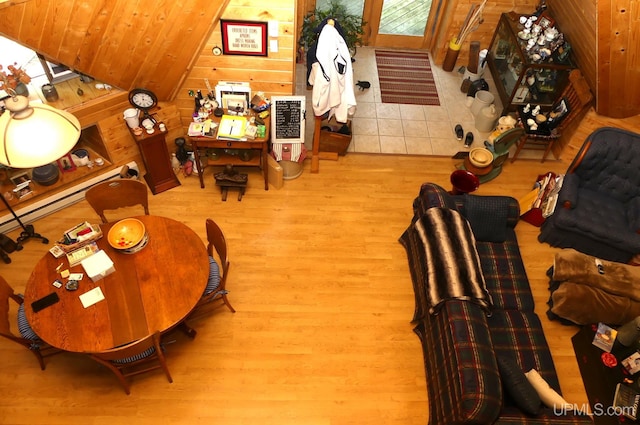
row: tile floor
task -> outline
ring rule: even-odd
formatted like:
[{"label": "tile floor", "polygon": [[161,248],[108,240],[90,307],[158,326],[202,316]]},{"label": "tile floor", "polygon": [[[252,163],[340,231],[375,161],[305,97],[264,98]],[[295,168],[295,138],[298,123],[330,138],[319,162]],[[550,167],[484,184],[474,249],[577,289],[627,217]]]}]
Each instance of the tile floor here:
[{"label": "tile floor", "polygon": [[[464,147],[464,142],[456,140],[454,126],[459,123],[463,126],[465,133],[471,131],[474,135],[474,142],[470,148],[481,146],[490,133],[476,130],[474,117],[469,108],[466,93],[461,92],[460,88],[463,77],[457,70],[461,63],[456,64],[456,71],[446,72],[431,59],[432,69],[440,100],[440,106],[407,105],[382,103],[375,59],[375,47],[358,47],[353,65],[354,71],[354,81],[363,80],[371,82],[371,88],[361,91],[356,88],[357,109],[351,123],[353,136],[348,152],[451,156],[459,151],[471,149]],[[311,91],[306,89],[306,64],[298,64],[296,94],[307,96],[307,111],[313,111],[310,103]],[[313,136],[313,119],[307,120],[305,146],[311,151]],[[541,156],[541,152],[522,150],[520,158],[536,158]],[[493,84],[488,68],[484,76],[490,86]]]}]

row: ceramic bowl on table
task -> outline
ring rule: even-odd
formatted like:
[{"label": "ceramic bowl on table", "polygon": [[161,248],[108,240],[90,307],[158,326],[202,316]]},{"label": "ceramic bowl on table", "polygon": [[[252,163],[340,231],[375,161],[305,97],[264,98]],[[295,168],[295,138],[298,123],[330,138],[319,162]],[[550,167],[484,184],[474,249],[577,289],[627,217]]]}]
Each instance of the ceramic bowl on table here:
[{"label": "ceramic bowl on table", "polygon": [[110,245],[117,250],[128,250],[134,248],[146,238],[146,230],[144,225],[140,220],[133,218],[126,218],[115,223],[108,232],[107,238]]}]

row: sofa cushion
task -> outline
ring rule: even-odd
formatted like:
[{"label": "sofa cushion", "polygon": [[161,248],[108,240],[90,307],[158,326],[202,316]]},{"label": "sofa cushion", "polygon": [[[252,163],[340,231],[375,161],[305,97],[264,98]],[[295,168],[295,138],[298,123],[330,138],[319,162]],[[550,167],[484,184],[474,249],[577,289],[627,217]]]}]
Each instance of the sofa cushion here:
[{"label": "sofa cushion", "polygon": [[438,315],[427,315],[414,329],[421,339],[428,393],[430,424],[493,424],[498,416],[502,405],[503,395],[499,372],[492,345],[485,311],[476,304],[465,301],[453,300],[445,302]]},{"label": "sofa cushion", "polygon": [[553,361],[543,330],[540,320],[536,314],[532,311],[500,310],[494,310],[492,315],[486,319],[490,330],[492,343],[497,356],[516,356],[523,370],[537,369],[550,386],[557,391],[561,391]]},{"label": "sofa cushion", "polygon": [[507,219],[509,211],[510,198],[501,196],[487,196],[465,195],[465,216],[469,222],[475,236],[478,241],[493,242],[500,243],[504,242],[507,236]]},{"label": "sofa cushion", "polygon": [[541,400],[539,394],[526,377],[524,372],[513,356],[508,356],[498,355],[497,361],[503,386],[508,394],[517,406],[525,412],[531,415],[537,415],[540,410]]},{"label": "sofa cushion", "polygon": [[507,231],[507,237],[504,243],[478,242],[476,244],[487,289],[491,295],[495,309],[509,309],[534,311],[534,301],[514,230],[510,228]]}]

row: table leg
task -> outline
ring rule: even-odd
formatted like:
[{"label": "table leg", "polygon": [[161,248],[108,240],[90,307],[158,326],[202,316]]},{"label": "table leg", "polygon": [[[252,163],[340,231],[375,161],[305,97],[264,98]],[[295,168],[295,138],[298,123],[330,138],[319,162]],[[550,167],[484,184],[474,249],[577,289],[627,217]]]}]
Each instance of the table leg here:
[{"label": "table leg", "polygon": [[228,192],[228,188],[227,187],[223,187],[221,188],[222,194],[222,201],[226,201]]},{"label": "table leg", "polygon": [[194,156],[195,164],[194,164],[198,173],[201,188],[204,188],[204,183],[203,174],[200,161],[199,150],[196,143],[192,141]]},{"label": "table leg", "polygon": [[262,149],[261,154],[261,163],[260,168],[262,169],[265,187],[265,190],[268,190],[269,187],[268,182],[268,173],[267,158],[268,152],[267,143],[265,143],[265,147]]}]

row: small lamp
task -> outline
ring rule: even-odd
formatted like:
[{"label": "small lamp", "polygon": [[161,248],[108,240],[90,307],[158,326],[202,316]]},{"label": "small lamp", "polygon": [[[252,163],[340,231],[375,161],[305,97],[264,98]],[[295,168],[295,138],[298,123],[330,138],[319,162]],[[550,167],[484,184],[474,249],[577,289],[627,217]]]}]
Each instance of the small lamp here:
[{"label": "small lamp", "polygon": [[[76,144],[80,136],[81,129],[78,119],[70,113],[44,104],[30,104],[29,99],[24,96],[17,95],[13,90],[9,90],[10,98],[5,99],[5,110],[0,116],[0,163],[13,168],[29,168],[38,167],[53,162],[68,153]],[[30,238],[40,238],[45,244],[49,241],[34,231],[33,225],[25,225],[20,219],[2,194],[0,194],[3,202],[23,230],[17,241],[19,250],[22,242]]]}]

